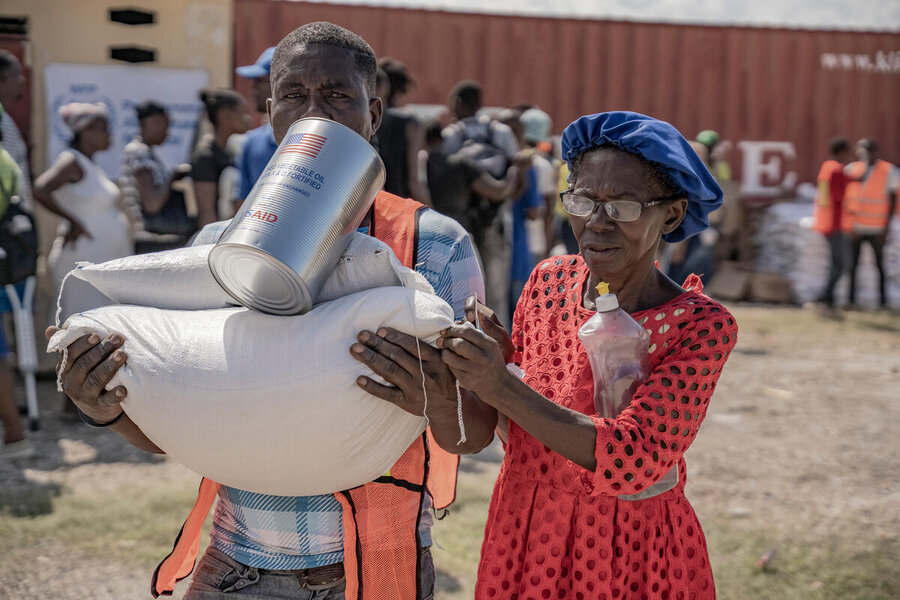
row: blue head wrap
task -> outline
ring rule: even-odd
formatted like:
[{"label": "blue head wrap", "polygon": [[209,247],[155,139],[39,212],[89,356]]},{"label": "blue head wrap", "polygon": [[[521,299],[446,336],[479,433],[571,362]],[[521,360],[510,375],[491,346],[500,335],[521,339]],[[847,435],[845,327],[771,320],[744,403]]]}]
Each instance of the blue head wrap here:
[{"label": "blue head wrap", "polygon": [[575,159],[584,152],[603,145],[611,145],[627,152],[638,155],[660,167],[688,200],[688,207],[683,221],[677,229],[663,236],[666,242],[678,242],[688,238],[709,227],[708,214],[722,205],[723,191],[685,138],[670,124],[638,113],[623,111],[616,111],[583,116],[574,121],[564,130],[562,138],[562,151],[571,171]]}]

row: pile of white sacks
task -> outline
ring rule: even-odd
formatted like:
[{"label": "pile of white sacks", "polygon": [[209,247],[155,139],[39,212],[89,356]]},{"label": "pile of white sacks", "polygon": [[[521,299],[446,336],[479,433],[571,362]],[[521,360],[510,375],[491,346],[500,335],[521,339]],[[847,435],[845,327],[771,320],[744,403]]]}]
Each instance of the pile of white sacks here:
[{"label": "pile of white sacks", "polygon": [[453,311],[420,275],[401,265],[388,246],[372,237],[356,234],[309,313],[291,317],[266,315],[237,306],[212,277],[207,264],[209,245],[120,259],[99,265],[81,264],[72,275],[91,284],[115,303],[71,316],[49,343],[48,352],[60,351],[84,333],[123,333],[128,360],[107,388],[123,385],[129,392],[122,408],[143,432],[167,454],[198,473],[220,483],[245,490],[276,495],[316,495],[352,488],[383,475],[426,427],[426,421],[364,392],[355,382],[361,374],[379,379],[348,352],[359,331],[389,326],[431,342],[453,322]]},{"label": "pile of white sacks", "polygon": [[[796,202],[775,204],[768,209],[756,235],[757,256],[755,263],[755,271],[780,273],[790,281],[797,302],[801,304],[817,300],[825,287],[829,273],[831,261],[828,243],[822,235],[812,229],[813,217],[813,204]],[[889,277],[888,296],[891,307],[900,307],[900,218],[894,217],[885,251],[885,267]],[[875,307],[878,302],[878,281],[871,249],[864,244],[857,275],[859,304],[865,307]],[[838,305],[849,303],[849,285],[850,251],[848,247],[847,262],[848,273],[839,282],[836,292]]]}]

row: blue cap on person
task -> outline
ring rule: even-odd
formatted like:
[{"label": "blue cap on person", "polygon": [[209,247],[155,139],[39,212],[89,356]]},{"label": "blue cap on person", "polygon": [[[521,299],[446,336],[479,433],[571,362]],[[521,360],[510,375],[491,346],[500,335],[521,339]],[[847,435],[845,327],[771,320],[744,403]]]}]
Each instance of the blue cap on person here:
[{"label": "blue cap on person", "polygon": [[255,63],[252,65],[243,66],[236,68],[236,73],[241,76],[250,79],[254,79],[269,75],[271,67],[271,61],[276,47],[270,47],[263,51]]},{"label": "blue cap on person", "polygon": [[562,137],[562,153],[570,168],[577,157],[587,151],[600,146],[610,145],[639,156],[661,168],[670,181],[688,201],[687,211],[680,227],[662,237],[666,242],[675,243],[691,237],[709,227],[708,215],[722,205],[723,192],[705,165],[682,134],[670,124],[639,113],[624,111],[616,111],[583,116],[571,123],[564,131]]}]

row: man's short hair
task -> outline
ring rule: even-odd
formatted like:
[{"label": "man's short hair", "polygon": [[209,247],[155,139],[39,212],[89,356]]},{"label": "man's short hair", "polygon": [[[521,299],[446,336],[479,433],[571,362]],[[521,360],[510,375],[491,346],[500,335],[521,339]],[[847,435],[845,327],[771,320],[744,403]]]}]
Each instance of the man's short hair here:
[{"label": "man's short hair", "polygon": [[431,120],[425,124],[425,132],[426,144],[437,143],[442,142],[442,126],[440,122],[436,120]]},{"label": "man's short hair", "polygon": [[0,49],[0,76],[5,77],[6,71],[15,66],[19,65],[18,59],[9,51],[5,49]]},{"label": "man's short hair", "polygon": [[388,78],[390,87],[390,96],[396,96],[406,94],[415,86],[415,80],[404,63],[392,58],[384,57],[379,62],[379,68],[382,69]]},{"label": "man's short hair", "polygon": [[456,84],[451,91],[451,98],[458,98],[461,104],[466,107],[477,110],[481,108],[482,104],[482,87],[478,82],[471,80],[463,80]]},{"label": "man's short hair", "polygon": [[328,22],[314,22],[299,27],[288,34],[278,43],[275,49],[271,65],[271,75],[273,80],[281,75],[286,67],[292,51],[296,48],[318,44],[332,46],[345,49],[353,53],[355,65],[358,71],[363,77],[370,94],[375,94],[377,62],[375,53],[369,44],[360,36],[344,28]]},{"label": "man's short hair", "polygon": [[874,153],[878,151],[878,143],[876,139],[872,137],[864,138],[857,143],[867,151],[871,153]]},{"label": "man's short hair", "polygon": [[140,122],[147,118],[156,115],[161,114],[166,115],[167,111],[164,105],[154,100],[145,100],[137,105],[135,108],[137,117]]},{"label": "man's short hair", "polygon": [[851,151],[852,147],[848,139],[841,137],[836,137],[830,141],[830,151],[832,155],[838,155],[844,152]]},{"label": "man's short hair", "polygon": [[390,80],[388,75],[383,69],[379,67],[376,72],[376,84],[377,88],[386,88],[388,95],[390,92]]}]

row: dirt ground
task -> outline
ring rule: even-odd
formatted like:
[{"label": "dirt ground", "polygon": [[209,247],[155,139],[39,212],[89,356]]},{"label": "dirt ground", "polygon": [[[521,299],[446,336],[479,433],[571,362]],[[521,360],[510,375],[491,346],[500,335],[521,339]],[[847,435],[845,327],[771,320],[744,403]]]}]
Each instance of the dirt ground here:
[{"label": "dirt ground", "polygon": [[[707,535],[720,599],[884,599],[900,597],[900,454],[900,315],[852,313],[843,321],[824,320],[805,310],[738,305],[733,308],[740,327],[737,349],[727,365],[698,438],[688,452],[688,493]],[[149,576],[156,561],[166,554],[190,505],[199,477],[171,461],[134,450],[110,432],[91,430],[63,419],[52,381],[41,382],[42,429],[32,436],[39,454],[34,458],[0,463],[0,598],[105,599],[149,598]],[[471,598],[485,512],[502,452],[496,445],[462,462],[458,500],[449,517],[436,525],[439,600]]]}]

